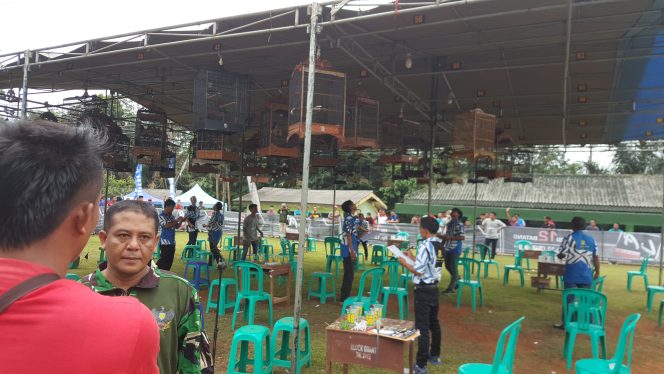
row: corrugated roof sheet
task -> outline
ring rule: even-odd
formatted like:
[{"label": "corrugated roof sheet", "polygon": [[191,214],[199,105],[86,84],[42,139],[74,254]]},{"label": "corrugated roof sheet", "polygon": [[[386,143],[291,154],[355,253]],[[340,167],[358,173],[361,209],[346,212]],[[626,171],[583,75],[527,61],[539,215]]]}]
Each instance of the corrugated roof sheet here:
[{"label": "corrugated roof sheet", "polygon": [[[506,183],[501,179],[492,180],[487,184],[477,184],[477,201],[479,206],[564,209],[593,210],[609,210],[639,212],[658,212],[662,209],[663,176],[651,175],[576,175],[572,176],[550,175],[535,176],[532,183]],[[474,204],[475,184],[461,184],[440,185],[432,191],[432,202],[437,205],[456,204]],[[422,189],[405,197],[405,204],[427,204],[427,189]]]},{"label": "corrugated roof sheet", "polygon": [[[301,190],[295,189],[264,187],[258,190],[259,198],[261,202],[268,202],[292,204],[300,204],[301,200]],[[372,190],[336,190],[336,204],[340,204],[347,200],[350,200],[356,203],[364,200],[367,198],[373,198],[383,204],[378,197],[374,195]],[[308,197],[308,203],[311,205],[332,205],[334,190],[309,190]],[[251,196],[247,194],[243,196],[243,201],[251,201]]]}]

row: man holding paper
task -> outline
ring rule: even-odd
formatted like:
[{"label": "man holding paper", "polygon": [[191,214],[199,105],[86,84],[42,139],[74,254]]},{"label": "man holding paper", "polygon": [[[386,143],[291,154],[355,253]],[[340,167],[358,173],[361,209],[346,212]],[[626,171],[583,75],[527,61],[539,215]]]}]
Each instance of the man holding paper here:
[{"label": "man holding paper", "polygon": [[399,256],[399,263],[413,273],[415,308],[415,327],[420,331],[416,361],[413,371],[414,374],[428,374],[427,363],[440,366],[441,336],[441,330],[438,318],[439,308],[439,300],[438,283],[441,277],[440,268],[436,268],[436,253],[433,242],[436,238],[439,225],[436,219],[428,216],[421,219],[419,230],[423,240],[420,244],[416,257],[409,252],[404,252],[404,256]]}]

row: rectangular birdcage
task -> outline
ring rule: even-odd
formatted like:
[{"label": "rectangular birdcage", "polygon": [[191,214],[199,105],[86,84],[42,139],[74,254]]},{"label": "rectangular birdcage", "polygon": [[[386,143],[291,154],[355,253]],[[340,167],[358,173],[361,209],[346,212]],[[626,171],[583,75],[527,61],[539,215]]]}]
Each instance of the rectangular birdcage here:
[{"label": "rectangular birdcage", "polygon": [[498,152],[496,171],[496,177],[498,178],[502,177],[509,182],[532,182],[533,178],[532,157],[532,151],[526,149],[512,148],[508,148]]},{"label": "rectangular birdcage", "polygon": [[[312,129],[312,135],[327,135],[335,137],[342,142],[344,135],[344,131],[346,100],[346,74],[327,69],[323,66],[318,66],[315,71],[315,80],[313,104]],[[306,103],[309,67],[303,64],[299,64],[294,68],[289,84],[289,127],[288,138],[295,136],[304,139],[305,131]]]},{"label": "rectangular birdcage", "polygon": [[454,121],[454,126],[451,144],[454,156],[467,158],[473,160],[479,157],[486,156],[491,156],[495,158],[496,149],[495,142],[495,137],[496,119],[494,115],[485,113],[480,109],[475,109],[468,112],[457,115]]},{"label": "rectangular birdcage", "polygon": [[239,160],[237,148],[237,143],[234,139],[234,135],[212,130],[197,130],[195,140],[195,158],[203,160],[207,160],[231,162],[236,162]]},{"label": "rectangular birdcage", "polygon": [[349,101],[346,112],[347,116],[344,131],[344,141],[341,147],[353,149],[378,148],[379,130],[379,101],[365,97],[360,96],[356,96]]},{"label": "rectangular birdcage", "polygon": [[135,136],[134,147],[132,152],[139,163],[150,165],[159,165],[163,155],[166,150],[168,138],[167,135],[167,118],[166,113],[159,109],[155,108],[150,108],[146,109],[141,109],[137,111],[135,131]]},{"label": "rectangular birdcage", "polygon": [[221,71],[202,70],[197,73],[194,84],[193,117],[193,130],[214,130],[229,133],[241,132],[248,124],[249,112],[248,78],[244,76]]},{"label": "rectangular birdcage", "polygon": [[336,167],[340,162],[338,151],[338,141],[334,138],[317,137],[312,139],[311,150],[311,159],[310,163],[311,167]]},{"label": "rectangular birdcage", "polygon": [[270,102],[262,113],[259,134],[259,144],[258,155],[262,157],[273,157],[296,158],[299,156],[299,143],[288,142],[288,104],[283,104]]}]

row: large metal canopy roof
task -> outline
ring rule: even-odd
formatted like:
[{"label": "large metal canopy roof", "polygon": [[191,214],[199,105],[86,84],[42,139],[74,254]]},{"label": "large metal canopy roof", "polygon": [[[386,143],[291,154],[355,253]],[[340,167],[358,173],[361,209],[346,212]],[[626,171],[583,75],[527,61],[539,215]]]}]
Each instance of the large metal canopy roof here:
[{"label": "large metal canopy roof", "polygon": [[[511,134],[515,144],[593,144],[664,137],[664,124],[657,123],[664,113],[664,55],[663,0],[463,0],[414,3],[402,0],[396,13],[393,4],[362,13],[341,9],[333,19],[325,18],[319,38],[320,57],[330,62],[335,69],[347,73],[349,95],[359,90],[381,101],[381,118],[397,116],[403,105],[405,118],[426,123],[429,116],[432,74],[440,78],[438,109],[446,120],[477,106],[500,117],[498,125]],[[225,70],[248,75],[252,82],[252,108],[258,111],[267,100],[286,99],[282,81],[288,79],[294,66],[308,57],[307,7],[303,6],[143,31],[32,51],[28,87],[47,89],[105,89],[116,91],[144,105],[155,103],[167,112],[170,119],[187,127],[192,123],[193,77],[198,69],[219,69],[220,56]],[[17,87],[22,78],[23,52],[0,56],[0,88]],[[407,69],[403,61],[412,55],[412,68]],[[441,121],[448,130],[451,124]]]}]

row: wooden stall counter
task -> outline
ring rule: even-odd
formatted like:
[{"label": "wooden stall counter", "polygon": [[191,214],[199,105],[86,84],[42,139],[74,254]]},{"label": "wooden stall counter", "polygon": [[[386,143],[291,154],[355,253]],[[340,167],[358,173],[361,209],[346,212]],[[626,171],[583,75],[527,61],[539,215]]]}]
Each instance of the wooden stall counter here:
[{"label": "wooden stall counter", "polygon": [[[384,369],[394,371],[398,373],[403,373],[405,367],[413,368],[413,343],[419,336],[419,332],[415,330],[414,322],[401,320],[387,319],[382,319],[381,334],[377,335],[375,329],[364,331],[345,330],[341,328],[342,322],[346,317],[341,317],[326,328],[327,346],[326,373],[332,373],[332,363],[343,363],[343,373],[348,374],[348,364],[362,365],[378,369]],[[408,364],[404,367],[403,356],[408,349]],[[386,335],[382,332],[395,332],[395,334]]]}]

